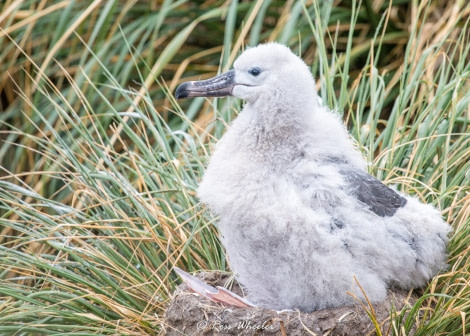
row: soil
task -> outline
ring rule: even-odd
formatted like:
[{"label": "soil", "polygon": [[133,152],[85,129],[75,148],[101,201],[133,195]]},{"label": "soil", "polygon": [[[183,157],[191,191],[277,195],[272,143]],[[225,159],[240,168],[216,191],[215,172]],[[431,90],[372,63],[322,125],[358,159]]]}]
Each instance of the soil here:
[{"label": "soil", "polygon": [[[164,329],[164,335],[170,336],[179,335],[286,335],[293,336],[302,335],[333,336],[354,336],[375,335],[375,327],[364,306],[360,304],[353,306],[322,310],[309,313],[305,313],[297,311],[287,311],[279,312],[262,308],[242,308],[230,307],[215,303],[190,291],[184,282],[176,290],[165,314]],[[416,298],[405,291],[389,291],[386,301],[373,305],[376,318],[383,333],[386,334],[390,327],[389,320],[392,307],[397,311],[415,302]],[[202,272],[196,276],[211,286],[224,286],[230,279],[229,274],[220,272]],[[235,281],[229,289],[243,297],[242,288]]]}]

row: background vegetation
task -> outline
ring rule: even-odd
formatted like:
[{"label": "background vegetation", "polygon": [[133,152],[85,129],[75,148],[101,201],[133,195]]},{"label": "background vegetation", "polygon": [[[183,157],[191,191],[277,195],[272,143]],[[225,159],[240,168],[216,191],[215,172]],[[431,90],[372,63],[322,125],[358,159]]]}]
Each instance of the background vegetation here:
[{"label": "background vegetation", "polygon": [[470,4],[466,1],[407,0],[387,1],[275,1],[165,1],[123,0],[105,1],[50,1],[6,0],[0,7],[0,335],[151,335],[161,332],[164,309],[178,280],[171,270],[174,264],[186,270],[228,269],[213,225],[214,219],[198,202],[194,194],[213,145],[242,104],[234,99],[218,99],[175,102],[172,93],[180,81],[210,76],[229,68],[244,46],[274,40],[287,44],[311,65],[324,103],[342,113],[365,156],[371,161],[370,173],[438,207],[454,229],[449,247],[449,270],[435,278],[416,304],[392,316],[393,328],[376,333],[406,335],[415,330],[417,335],[465,335],[470,329],[470,262],[469,258],[470,204],[470,54]]}]

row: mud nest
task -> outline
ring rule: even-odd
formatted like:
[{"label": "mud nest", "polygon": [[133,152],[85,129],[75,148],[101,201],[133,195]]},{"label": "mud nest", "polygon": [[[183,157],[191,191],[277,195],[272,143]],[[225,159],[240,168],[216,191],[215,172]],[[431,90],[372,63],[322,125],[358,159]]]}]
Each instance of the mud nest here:
[{"label": "mud nest", "polygon": [[[164,335],[170,336],[177,335],[307,335],[327,336],[342,335],[355,336],[374,335],[375,327],[365,308],[359,303],[353,306],[322,310],[309,313],[303,313],[298,311],[280,312],[262,308],[242,308],[230,307],[215,303],[192,292],[188,288],[183,282],[176,290],[165,314],[164,323]],[[405,291],[395,290],[389,292],[386,300],[373,306],[376,319],[380,324],[380,328],[384,332],[390,328],[389,320],[392,309],[399,311],[406,305],[414,304],[416,298]],[[230,274],[219,272],[203,272],[195,276],[210,285],[227,287],[226,284],[230,282]],[[234,281],[229,289],[243,297],[242,287]]]}]

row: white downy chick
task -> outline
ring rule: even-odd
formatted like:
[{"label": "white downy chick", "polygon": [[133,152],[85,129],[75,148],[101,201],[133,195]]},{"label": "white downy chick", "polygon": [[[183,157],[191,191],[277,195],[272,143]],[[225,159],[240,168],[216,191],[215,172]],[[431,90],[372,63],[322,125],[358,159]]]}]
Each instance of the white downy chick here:
[{"label": "white downy chick", "polygon": [[313,78],[307,65],[288,48],[276,43],[269,43],[245,50],[235,62],[233,70],[208,80],[188,82],[181,85],[176,92],[176,98],[220,96],[232,95],[246,101],[244,108],[217,145],[198,190],[199,199],[220,217],[218,228],[231,265],[239,281],[247,290],[249,300],[259,306],[277,310],[294,309],[309,312],[320,309],[352,304],[353,300],[348,291],[362,298],[361,292],[354,280],[355,276],[373,303],[385,299],[387,287],[391,285],[405,288],[420,287],[446,266],[446,244],[450,226],[444,222],[436,209],[386,186],[365,171],[366,163],[354,147],[349,135],[337,114],[320,105]]}]

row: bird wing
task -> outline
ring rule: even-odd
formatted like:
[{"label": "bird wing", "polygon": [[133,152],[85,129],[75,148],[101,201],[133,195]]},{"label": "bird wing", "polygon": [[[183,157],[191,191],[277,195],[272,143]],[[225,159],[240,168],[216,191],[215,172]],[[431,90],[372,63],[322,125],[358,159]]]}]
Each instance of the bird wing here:
[{"label": "bird wing", "polygon": [[347,183],[346,190],[355,197],[362,203],[368,206],[369,209],[379,216],[384,217],[393,216],[398,209],[404,206],[408,202],[405,198],[401,196],[395,191],[385,185],[379,180],[365,172],[353,167],[341,167],[339,171]]}]

